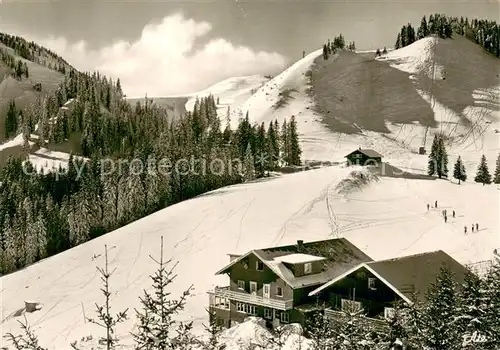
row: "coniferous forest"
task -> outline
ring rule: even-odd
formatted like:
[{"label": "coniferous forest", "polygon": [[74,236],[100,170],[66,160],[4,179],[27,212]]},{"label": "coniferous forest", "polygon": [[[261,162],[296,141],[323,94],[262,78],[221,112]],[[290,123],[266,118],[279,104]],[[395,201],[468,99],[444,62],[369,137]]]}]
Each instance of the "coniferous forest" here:
[{"label": "coniferous forest", "polygon": [[480,45],[486,50],[500,58],[500,25],[493,21],[481,19],[474,19],[470,20],[466,17],[452,17],[437,13],[429,15],[428,20],[425,15],[421,21],[420,25],[417,30],[409,23],[403,26],[397,36],[395,47],[397,49],[407,46],[418,40],[431,35],[436,35],[442,39],[450,38],[455,34],[464,36],[476,43]]},{"label": "coniferous forest", "polygon": [[[225,120],[219,119],[214,96],[197,99],[193,110],[174,120],[167,114],[167,109],[156,105],[149,100],[133,107],[125,100],[119,80],[115,82],[97,73],[81,73],[70,69],[56,93],[38,100],[36,104],[22,111],[16,110],[15,103],[10,103],[9,135],[23,133],[26,149],[30,135],[36,131],[38,146],[68,142],[69,135],[80,135],[79,153],[70,157],[68,168],[44,174],[36,172],[31,164],[12,157],[0,171],[0,274],[8,273],[97,237],[175,203],[221,187],[265,176],[285,165],[301,165],[296,120],[292,117],[281,125],[276,121],[269,124],[253,125],[248,116],[241,118],[235,131],[230,128],[229,114]],[[67,110],[59,108],[72,98],[73,106]]]}]

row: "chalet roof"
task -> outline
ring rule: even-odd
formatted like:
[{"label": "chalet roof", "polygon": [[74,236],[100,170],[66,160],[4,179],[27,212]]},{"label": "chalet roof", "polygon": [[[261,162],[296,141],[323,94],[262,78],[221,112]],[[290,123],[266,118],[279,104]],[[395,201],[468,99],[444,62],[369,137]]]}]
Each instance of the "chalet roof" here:
[{"label": "chalet roof", "polygon": [[326,258],[307,254],[297,253],[274,258],[275,261],[279,261],[284,263],[295,264],[311,262],[315,261],[326,260]]},{"label": "chalet roof", "polygon": [[369,262],[368,265],[403,294],[411,298],[414,290],[420,300],[425,298],[425,293],[431,284],[435,283],[441,267],[444,265],[455,275],[455,279],[460,283],[463,281],[468,269],[442,250],[438,251],[418,254],[400,258]]},{"label": "chalet roof", "polygon": [[441,267],[444,265],[452,272],[459,283],[463,282],[467,269],[442,250],[429,252],[397,258],[363,263],[341,275],[313,291],[308,295],[314,295],[344,278],[345,277],[363,267],[367,269],[394,291],[406,302],[412,303],[413,292],[419,301],[425,299],[425,293],[431,284],[435,283]]},{"label": "chalet roof", "polygon": [[382,158],[384,156],[372,149],[360,149],[362,148],[355,150],[350,153],[344,157],[347,157],[352,154],[356,152],[360,152],[369,157],[378,157]]},{"label": "chalet roof", "polygon": [[[251,251],[234,260],[229,264],[215,274],[220,274],[227,273],[230,267],[250,255],[253,254],[289,285],[293,288],[299,288],[323,284],[347,271],[363,262],[374,261],[345,238],[334,239],[312,242],[303,243],[299,246],[293,245],[266,248]],[[287,268],[283,262],[286,256],[297,256],[306,255],[316,257],[324,257],[321,261],[323,272],[297,277]]]}]

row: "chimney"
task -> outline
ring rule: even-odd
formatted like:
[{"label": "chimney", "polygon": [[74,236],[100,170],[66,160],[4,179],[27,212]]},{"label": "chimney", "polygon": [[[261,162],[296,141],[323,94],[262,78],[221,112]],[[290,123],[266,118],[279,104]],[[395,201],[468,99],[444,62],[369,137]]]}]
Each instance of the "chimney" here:
[{"label": "chimney", "polygon": [[302,250],[303,246],[303,240],[297,240],[297,250],[300,252]]}]

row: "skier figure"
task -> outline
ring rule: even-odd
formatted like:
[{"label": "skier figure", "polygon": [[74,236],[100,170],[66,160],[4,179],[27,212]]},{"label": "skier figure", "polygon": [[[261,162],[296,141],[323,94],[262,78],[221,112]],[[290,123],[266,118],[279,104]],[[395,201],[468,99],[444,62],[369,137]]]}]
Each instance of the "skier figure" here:
[{"label": "skier figure", "polygon": [[435,208],[437,208],[438,204],[437,199],[435,202]]},{"label": "skier figure", "polygon": [[465,224],[464,229],[464,233],[467,234],[467,227]]},{"label": "skier figure", "polygon": [[472,232],[474,232],[474,224],[470,225],[472,226]]},{"label": "skier figure", "polygon": [[476,233],[478,230],[478,223],[476,223]]},{"label": "skier figure", "polygon": [[427,211],[429,211],[430,206],[431,205],[427,204]]},{"label": "skier figure", "polygon": [[447,221],[447,216],[445,214],[444,218],[445,224]]},{"label": "skier figure", "polygon": [[453,209],[452,215],[454,219],[455,217],[455,211]]}]

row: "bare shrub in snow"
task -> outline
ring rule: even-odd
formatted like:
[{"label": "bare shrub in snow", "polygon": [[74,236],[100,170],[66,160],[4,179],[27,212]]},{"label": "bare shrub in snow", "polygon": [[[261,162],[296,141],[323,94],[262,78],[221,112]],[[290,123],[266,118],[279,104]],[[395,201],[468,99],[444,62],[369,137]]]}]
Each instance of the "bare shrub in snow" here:
[{"label": "bare shrub in snow", "polygon": [[338,194],[346,194],[361,189],[365,186],[372,182],[379,180],[378,176],[369,171],[363,169],[361,170],[355,170],[350,173],[348,177],[339,182],[335,188],[335,192]]}]

